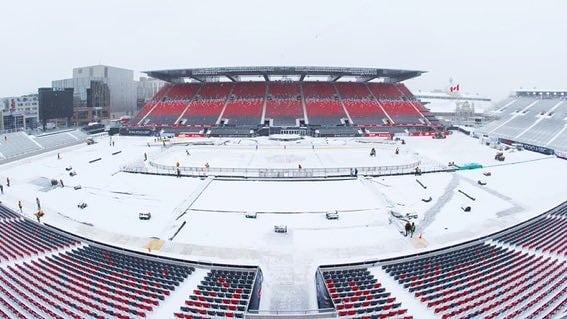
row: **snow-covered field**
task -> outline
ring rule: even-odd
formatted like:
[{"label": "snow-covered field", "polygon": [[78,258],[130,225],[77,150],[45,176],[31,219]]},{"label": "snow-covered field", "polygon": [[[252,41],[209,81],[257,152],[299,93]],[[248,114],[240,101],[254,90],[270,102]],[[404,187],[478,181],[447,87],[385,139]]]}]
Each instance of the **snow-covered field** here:
[{"label": "snow-covered field", "polygon": [[[109,137],[100,137],[94,145],[80,145],[60,150],[61,159],[53,152],[0,166],[0,182],[5,186],[0,201],[16,210],[19,199],[23,204],[23,214],[30,216],[37,211],[36,197],[40,199],[41,207],[46,214],[42,221],[87,238],[136,250],[144,250],[151,237],[165,240],[164,247],[151,253],[199,261],[259,265],[265,277],[261,310],[316,309],[314,274],[318,265],[371,260],[409,254],[466,241],[498,231],[532,217],[566,200],[567,161],[527,151],[508,151],[504,163],[493,160],[496,151],[458,132],[442,141],[424,137],[405,138],[406,145],[389,141],[351,138],[321,139],[307,138],[298,142],[272,141],[266,138],[248,139],[211,139],[212,145],[188,145],[197,139],[165,147],[149,138],[139,137],[112,137],[115,145],[111,146]],[[386,177],[307,181],[269,181],[206,179],[124,173],[119,168],[125,164],[143,162],[145,152],[154,163],[201,167],[204,163],[225,168],[296,168],[299,163],[306,168],[351,167],[406,164],[417,160],[433,165],[479,163],[485,167],[477,170]],[[403,237],[403,222],[392,216],[392,211],[398,215],[415,214],[417,229],[414,238]],[[329,211],[338,211],[340,220],[327,220],[324,214]],[[140,212],[151,212],[152,217],[148,222],[137,219]],[[288,234],[274,233],[274,225],[287,226]],[[63,180],[65,187],[51,186],[51,179]],[[257,219],[245,218],[245,213],[257,212]],[[368,155],[373,146],[378,151],[375,158]],[[288,289],[289,294],[276,294],[281,289]],[[393,154],[396,147],[400,147],[400,155]],[[89,205],[83,209],[76,206],[81,203]],[[6,178],[10,179],[11,187],[6,187]],[[462,210],[471,206],[470,213]],[[68,176],[74,170],[77,176]]]}]

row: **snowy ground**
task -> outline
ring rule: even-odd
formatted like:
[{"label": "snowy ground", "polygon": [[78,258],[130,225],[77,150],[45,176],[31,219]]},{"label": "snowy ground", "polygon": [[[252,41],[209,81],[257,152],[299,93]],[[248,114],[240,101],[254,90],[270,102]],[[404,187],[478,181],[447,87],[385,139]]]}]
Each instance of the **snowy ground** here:
[{"label": "snowy ground", "polygon": [[[478,140],[457,133],[444,140],[425,138],[405,138],[407,145],[371,139],[306,139],[299,142],[271,141],[265,138],[251,139],[211,139],[212,145],[186,145],[189,141],[165,148],[151,139],[139,137],[114,137],[115,147],[110,146],[110,137],[101,137],[95,145],[80,145],[60,150],[61,159],[53,152],[0,166],[0,180],[4,186],[3,203],[15,209],[19,199],[23,202],[23,213],[30,216],[37,211],[35,197],[39,198],[46,215],[43,221],[85,237],[142,251],[152,236],[166,240],[164,247],[154,253],[199,261],[259,265],[265,278],[260,309],[266,310],[316,309],[314,274],[318,265],[370,260],[413,253],[473,239],[505,228],[534,216],[566,200],[563,181],[567,180],[567,161],[527,151],[506,152],[506,162],[494,161],[495,150],[480,144]],[[118,170],[124,164],[143,161],[144,153],[154,162],[173,165],[201,166],[205,163],[228,168],[279,168],[296,167],[299,162],[305,167],[345,167],[404,164],[420,160],[433,166],[454,162],[458,165],[475,162],[484,165],[483,169],[445,173],[356,179],[333,181],[249,181],[188,178],[123,173]],[[400,214],[416,214],[417,236],[422,235],[422,239],[404,237],[400,232],[404,223],[391,216],[391,211]],[[338,211],[340,218],[334,221],[325,219],[326,211]],[[288,226],[288,234],[274,234],[274,225]],[[152,212],[151,221],[139,221],[139,212]],[[63,180],[65,187],[50,186],[51,179]],[[245,218],[246,212],[258,212],[256,220]],[[371,147],[376,147],[377,158],[367,156]],[[84,210],[76,206],[83,201],[89,205]],[[185,225],[173,239],[168,241],[185,221]],[[67,166],[78,174],[71,178]],[[10,177],[11,187],[6,187],[6,177]],[[393,154],[398,145],[402,154]],[[476,199],[470,200],[460,190]],[[462,211],[469,205],[472,212]],[[101,157],[100,161],[88,162]]]}]

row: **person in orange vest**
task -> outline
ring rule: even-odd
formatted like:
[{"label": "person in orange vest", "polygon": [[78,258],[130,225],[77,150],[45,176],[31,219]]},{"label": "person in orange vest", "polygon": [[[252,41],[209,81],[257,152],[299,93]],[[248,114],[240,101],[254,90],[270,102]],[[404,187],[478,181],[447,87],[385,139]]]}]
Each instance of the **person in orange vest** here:
[{"label": "person in orange vest", "polygon": [[36,216],[38,223],[40,222],[40,218],[44,216],[44,212],[41,210],[37,210],[39,211],[34,214]]}]

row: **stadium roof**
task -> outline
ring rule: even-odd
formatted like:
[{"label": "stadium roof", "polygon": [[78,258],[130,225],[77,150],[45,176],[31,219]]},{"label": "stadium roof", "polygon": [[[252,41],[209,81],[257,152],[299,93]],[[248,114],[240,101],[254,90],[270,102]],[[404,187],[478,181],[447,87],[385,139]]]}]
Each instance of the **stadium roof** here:
[{"label": "stadium roof", "polygon": [[366,68],[319,67],[299,66],[259,66],[257,67],[230,67],[208,68],[181,69],[171,70],[145,71],[148,76],[169,82],[182,82],[186,79],[190,79],[202,82],[212,81],[214,79],[224,78],[235,82],[240,81],[242,76],[258,76],[263,77],[265,81],[270,81],[270,76],[295,76],[299,77],[299,81],[303,81],[307,76],[326,76],[328,80],[334,82],[344,77],[352,77],[359,82],[367,82],[376,79],[381,79],[385,82],[399,82],[419,76],[426,71],[390,69]]}]

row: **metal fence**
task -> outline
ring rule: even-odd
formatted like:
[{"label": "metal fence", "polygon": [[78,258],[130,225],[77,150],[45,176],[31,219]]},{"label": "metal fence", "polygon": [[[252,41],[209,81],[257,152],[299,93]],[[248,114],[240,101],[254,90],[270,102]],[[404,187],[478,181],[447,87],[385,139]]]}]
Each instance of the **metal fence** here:
[{"label": "metal fence", "polygon": [[315,179],[345,177],[354,177],[355,175],[370,176],[377,176],[407,174],[414,173],[416,168],[421,164],[420,160],[409,164],[386,166],[362,167],[318,168],[301,168],[291,169],[269,168],[220,168],[211,167],[207,168],[203,167],[186,167],[182,166],[178,168],[174,166],[159,164],[151,161],[148,166],[132,164],[121,167],[121,171],[135,173],[140,173],[162,175],[175,175],[179,172],[181,176],[202,177],[209,177],[207,176],[234,178],[259,179]]}]

